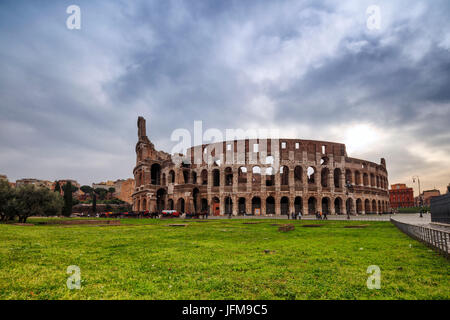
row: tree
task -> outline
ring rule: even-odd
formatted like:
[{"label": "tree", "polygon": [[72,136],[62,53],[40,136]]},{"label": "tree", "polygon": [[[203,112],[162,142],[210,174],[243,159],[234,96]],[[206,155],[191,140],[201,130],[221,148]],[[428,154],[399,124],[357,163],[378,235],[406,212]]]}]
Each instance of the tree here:
[{"label": "tree", "polygon": [[99,196],[100,200],[104,200],[108,192],[106,189],[101,188],[97,188],[93,191]]},{"label": "tree", "polygon": [[14,198],[9,201],[7,211],[11,215],[17,215],[19,218],[19,222],[25,223],[28,217],[33,215],[40,216],[48,215],[47,216],[60,214],[61,210],[64,205],[64,203],[60,195],[45,188],[38,188],[33,185],[26,185],[15,190]]},{"label": "tree", "polygon": [[56,182],[55,186],[54,191],[59,193],[60,195],[61,191],[61,187],[59,181],[56,181]]},{"label": "tree", "polygon": [[0,180],[0,221],[4,221],[8,219],[10,216],[8,213],[8,203],[13,199],[14,195],[14,191],[10,186],[8,181],[4,179]]},{"label": "tree", "polygon": [[93,193],[93,197],[92,208],[93,213],[96,213],[96,195],[97,194]]},{"label": "tree", "polygon": [[112,200],[113,196],[114,192],[115,194],[116,189],[114,187],[110,187],[108,190],[108,192],[110,193],[110,197]]},{"label": "tree", "polygon": [[73,197],[72,193],[74,192],[73,189],[73,187],[70,181],[68,181],[63,188],[64,194],[64,204],[63,215],[66,216],[70,216],[72,213]]},{"label": "tree", "polygon": [[92,194],[93,190],[93,188],[89,186],[85,185],[84,185],[80,187],[80,189],[83,193],[88,194]]}]

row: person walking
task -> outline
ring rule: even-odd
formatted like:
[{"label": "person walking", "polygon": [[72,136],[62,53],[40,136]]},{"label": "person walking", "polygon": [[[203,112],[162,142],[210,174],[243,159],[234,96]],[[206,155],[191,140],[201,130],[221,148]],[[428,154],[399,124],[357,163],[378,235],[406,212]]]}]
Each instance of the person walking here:
[{"label": "person walking", "polygon": [[298,213],[298,219],[301,220],[302,216],[302,214],[300,210]]},{"label": "person walking", "polygon": [[323,219],[326,220],[327,220],[327,214],[325,211],[323,214]]}]

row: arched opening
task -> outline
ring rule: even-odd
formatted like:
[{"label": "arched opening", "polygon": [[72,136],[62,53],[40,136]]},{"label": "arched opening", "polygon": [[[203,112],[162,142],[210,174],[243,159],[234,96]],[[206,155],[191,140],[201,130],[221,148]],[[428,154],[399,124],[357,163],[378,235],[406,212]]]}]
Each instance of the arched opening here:
[{"label": "arched opening", "polygon": [[303,212],[303,201],[301,197],[295,197],[294,204],[295,213]]},{"label": "arched opening", "polygon": [[201,213],[205,213],[208,212],[208,203],[207,199],[203,198],[201,200]]},{"label": "arched opening", "polygon": [[356,204],[356,206],[357,214],[361,214],[363,210],[363,204],[361,199],[357,199]]},{"label": "arched opening", "polygon": [[208,181],[208,173],[206,169],[203,169],[201,172],[201,181],[202,185],[207,185]]},{"label": "arched opening", "polygon": [[321,171],[321,186],[325,188],[327,188],[329,186],[328,183],[328,178],[329,172],[330,172],[328,168],[323,168]]},{"label": "arched opening", "polygon": [[294,182],[296,186],[300,186],[303,182],[303,168],[300,166],[296,166],[294,169]]},{"label": "arched opening", "polygon": [[335,199],[334,204],[335,209],[335,213],[339,215],[340,214],[342,214],[342,199],[338,197],[338,198]]},{"label": "arched opening", "polygon": [[275,214],[275,199],[271,196],[270,196],[266,198],[266,214]]},{"label": "arched opening", "polygon": [[366,214],[371,213],[370,202],[367,198],[364,203],[364,210]]},{"label": "arched opening", "polygon": [[145,197],[142,201],[142,206],[141,211],[146,211],[147,209],[147,200]]},{"label": "arched opening", "polygon": [[258,166],[256,166],[252,168],[252,183],[258,185],[262,184],[261,183],[261,168]]},{"label": "arched opening", "polygon": [[369,177],[367,173],[363,173],[363,185],[365,186],[369,186]]},{"label": "arched opening", "polygon": [[186,184],[190,183],[190,182],[189,178],[190,174],[189,170],[183,170],[183,175],[184,183]]},{"label": "arched opening", "polygon": [[373,187],[376,185],[375,178],[374,174],[372,172],[370,175],[370,185]]},{"label": "arched opening", "polygon": [[184,198],[179,198],[178,200],[177,207],[177,211],[181,212],[179,213],[184,213],[185,211],[185,202]]},{"label": "arched opening", "polygon": [[353,214],[354,212],[354,203],[353,199],[349,198],[348,200],[347,198],[346,205],[346,210],[348,214]]},{"label": "arched opening", "polygon": [[193,171],[192,172],[192,182],[193,184],[197,184],[197,172]]},{"label": "arched opening", "polygon": [[238,170],[238,184],[246,184],[247,182],[247,168],[245,167],[240,167]]},{"label": "arched opening", "polygon": [[135,209],[136,211],[140,211],[141,209],[141,202],[142,201],[138,200],[137,199]]},{"label": "arched opening", "polygon": [[225,200],[225,214],[232,214],[233,203],[232,202],[232,198],[228,196],[229,197],[225,197],[224,202]]},{"label": "arched opening", "polygon": [[287,197],[282,197],[280,201],[281,215],[288,215],[289,213],[289,198]]},{"label": "arched opening", "polygon": [[381,202],[379,199],[378,204],[378,209],[379,213],[382,213],[383,211],[382,204],[381,206]]},{"label": "arched opening", "polygon": [[219,169],[215,169],[212,171],[213,177],[213,186],[220,186],[220,173]]},{"label": "arched opening", "polygon": [[156,163],[151,166],[151,184],[156,185],[160,185],[161,170],[161,166],[158,164]]},{"label": "arched opening", "polygon": [[346,184],[352,184],[354,183],[353,180],[352,172],[351,171],[347,169],[345,172],[345,178]]},{"label": "arched opening", "polygon": [[260,215],[261,213],[261,199],[258,197],[253,197],[252,200],[252,214],[255,215]]},{"label": "arched opening", "polygon": [[357,185],[361,185],[361,175],[359,171],[355,171],[355,184]]},{"label": "arched opening", "polygon": [[168,210],[174,210],[174,203],[173,199],[169,199],[168,202]]},{"label": "arched opening", "polygon": [[322,212],[326,214],[330,214],[330,199],[327,197],[323,197],[322,200]]},{"label": "arched opening", "polygon": [[308,167],[307,170],[308,184],[315,184],[315,173],[316,171],[314,167]]},{"label": "arched opening", "polygon": [[225,167],[225,185],[228,186],[232,186],[233,184],[233,174],[232,169],[231,167],[227,167],[226,169]]},{"label": "arched opening", "polygon": [[311,196],[308,200],[308,214],[310,214],[314,215],[316,212],[317,202],[316,198],[312,197]]},{"label": "arched opening", "polygon": [[162,209],[163,211],[165,207],[165,190],[163,189],[158,189],[156,195],[156,209],[158,213],[161,213]]},{"label": "arched opening", "polygon": [[266,186],[274,186],[275,184],[275,182],[274,169],[271,167],[267,168],[266,167],[265,174],[265,178]]},{"label": "arched opening", "polygon": [[212,211],[213,215],[217,216],[220,215],[220,201],[218,197],[213,197],[211,207],[212,205]]},{"label": "arched opening", "polygon": [[371,208],[373,213],[377,213],[378,212],[376,202],[375,200],[372,200],[372,208]]},{"label": "arched opening", "polygon": [[169,183],[175,183],[175,173],[172,169],[169,173]]},{"label": "arched opening", "polygon": [[198,188],[194,188],[192,192],[193,198],[194,213],[200,212],[199,211],[199,190]]},{"label": "arched opening", "polygon": [[239,215],[244,215],[246,212],[246,199],[244,197],[240,197],[242,198],[239,198],[238,203],[238,211]]},{"label": "arched opening", "polygon": [[342,175],[341,169],[337,168],[334,171],[334,184],[335,188],[339,188],[343,187],[341,185],[341,173]]},{"label": "arched opening", "polygon": [[280,169],[280,184],[283,185],[289,185],[289,168],[286,166],[282,166]]},{"label": "arched opening", "polygon": [[162,175],[162,185],[166,185],[166,175],[164,172]]}]

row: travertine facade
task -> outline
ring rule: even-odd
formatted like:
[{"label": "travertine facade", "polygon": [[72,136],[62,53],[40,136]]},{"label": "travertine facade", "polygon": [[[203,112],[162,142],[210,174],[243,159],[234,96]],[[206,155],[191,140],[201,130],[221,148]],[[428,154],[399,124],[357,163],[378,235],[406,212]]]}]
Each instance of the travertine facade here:
[{"label": "travertine facade", "polygon": [[295,139],[252,139],[228,141],[193,147],[188,150],[187,155],[182,157],[155,150],[154,146],[147,137],[145,119],[139,116],[138,123],[138,141],[136,147],[137,162],[133,172],[135,179],[135,190],[133,194],[133,210],[138,211],[149,210],[153,212],[165,209],[173,209],[183,212],[208,212],[213,215],[234,214],[277,215],[300,211],[304,214],[313,214],[318,211],[334,214],[384,212],[389,211],[388,176],[385,161],[382,157],[380,164],[348,157],[344,144],[329,142]]}]

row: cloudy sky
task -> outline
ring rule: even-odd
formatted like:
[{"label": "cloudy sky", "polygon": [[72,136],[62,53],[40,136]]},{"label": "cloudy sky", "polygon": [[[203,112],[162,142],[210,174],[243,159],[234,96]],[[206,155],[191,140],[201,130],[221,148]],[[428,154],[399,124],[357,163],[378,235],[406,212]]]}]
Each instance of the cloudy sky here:
[{"label": "cloudy sky", "polygon": [[[0,6],[0,171],[12,180],[28,177],[47,179],[73,178],[84,184],[110,179],[131,177],[135,159],[134,149],[137,138],[136,120],[138,115],[146,116],[149,136],[158,149],[170,151],[175,143],[170,141],[171,132],[178,128],[192,129],[194,120],[203,120],[203,128],[264,128],[279,129],[284,137],[346,142],[348,155],[378,162],[382,156],[386,158],[391,183],[402,182],[412,186],[412,175],[420,176],[423,190],[435,187],[443,190],[450,181],[450,6],[449,0],[417,1],[309,1],[217,0],[161,1],[62,1],[2,0]],[[66,8],[73,3],[81,8],[81,30],[68,30]],[[371,4],[380,7],[380,29],[367,28],[369,16],[366,11]]]}]

